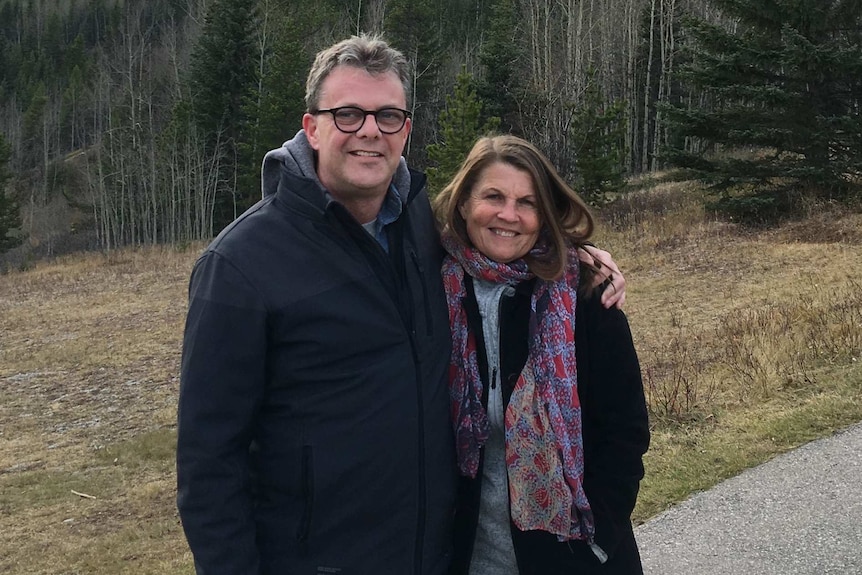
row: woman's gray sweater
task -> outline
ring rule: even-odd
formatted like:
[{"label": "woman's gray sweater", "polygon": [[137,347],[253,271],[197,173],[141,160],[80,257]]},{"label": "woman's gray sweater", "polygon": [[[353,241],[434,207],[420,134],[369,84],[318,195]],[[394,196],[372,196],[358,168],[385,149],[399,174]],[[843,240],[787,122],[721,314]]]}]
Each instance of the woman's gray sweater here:
[{"label": "woman's gray sweater", "polygon": [[518,575],[518,570],[511,535],[507,473],[505,457],[505,427],[504,423],[505,409],[500,382],[500,332],[499,316],[501,297],[514,294],[514,289],[506,285],[474,279],[474,288],[482,322],[489,373],[487,379],[490,384],[487,409],[490,425],[490,434],[483,451],[482,485],[478,523],[470,568],[470,575]]}]

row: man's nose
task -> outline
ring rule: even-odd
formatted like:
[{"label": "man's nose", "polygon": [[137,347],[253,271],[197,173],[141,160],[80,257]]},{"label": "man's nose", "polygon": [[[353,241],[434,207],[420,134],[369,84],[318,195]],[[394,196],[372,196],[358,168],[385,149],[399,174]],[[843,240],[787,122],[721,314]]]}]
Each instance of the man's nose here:
[{"label": "man's nose", "polygon": [[364,122],[357,134],[366,137],[372,137],[379,136],[382,134],[377,123],[375,112],[367,111],[365,114]]}]

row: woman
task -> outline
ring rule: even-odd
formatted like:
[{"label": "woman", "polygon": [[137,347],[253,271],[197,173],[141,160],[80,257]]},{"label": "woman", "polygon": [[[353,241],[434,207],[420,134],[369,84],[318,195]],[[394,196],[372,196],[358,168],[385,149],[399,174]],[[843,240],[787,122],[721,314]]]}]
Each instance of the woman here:
[{"label": "woman", "polygon": [[584,203],[533,145],[512,135],[479,139],[453,180],[435,200],[448,256],[443,266],[453,340],[450,380],[451,409],[462,478],[456,516],[453,573],[475,575],[631,574],[643,573],[630,519],[643,473],[642,456],[649,444],[648,422],[638,362],[626,318],[618,308],[604,309],[597,293],[609,283],[593,289],[596,270],[579,264],[576,251],[593,233],[593,219]]}]

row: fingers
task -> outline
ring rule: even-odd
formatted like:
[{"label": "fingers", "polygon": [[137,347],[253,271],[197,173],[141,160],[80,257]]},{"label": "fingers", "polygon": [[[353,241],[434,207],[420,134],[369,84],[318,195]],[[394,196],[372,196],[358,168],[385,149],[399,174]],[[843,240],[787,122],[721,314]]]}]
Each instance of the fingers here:
[{"label": "fingers", "polygon": [[610,253],[594,246],[585,246],[584,249],[593,260],[596,268],[601,269],[606,266],[611,270],[608,272],[622,275],[617,265],[612,258]]},{"label": "fingers", "polygon": [[625,292],[625,279],[622,275],[612,274],[603,282],[604,288],[601,297],[601,302],[603,306],[607,308],[616,307],[621,310],[625,302],[626,293]]},{"label": "fingers", "polygon": [[601,262],[596,262],[592,256],[586,250],[588,246],[580,247],[577,250],[578,257],[580,262],[590,267],[596,267],[601,266]]},{"label": "fingers", "polygon": [[599,280],[604,286],[601,298],[602,305],[607,308],[614,307],[622,310],[626,297],[626,279],[608,252],[592,246],[584,246],[579,252],[579,259],[589,264],[585,257],[589,257],[592,261],[592,265],[596,269]]}]

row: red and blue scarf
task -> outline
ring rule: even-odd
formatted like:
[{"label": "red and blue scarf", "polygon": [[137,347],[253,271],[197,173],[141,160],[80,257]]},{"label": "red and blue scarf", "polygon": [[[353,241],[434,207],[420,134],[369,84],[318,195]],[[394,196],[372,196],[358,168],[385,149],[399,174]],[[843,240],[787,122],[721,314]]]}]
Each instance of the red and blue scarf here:
[{"label": "red and blue scarf", "polygon": [[[572,248],[564,276],[558,281],[537,280],[531,299],[528,358],[506,409],[506,455],[512,520],[520,530],[541,530],[556,534],[559,540],[583,539],[593,541],[594,520],[583,486],[584,465],[580,401],[578,396],[575,339],[575,311],[578,282],[578,256]],[[466,247],[448,234],[444,234],[443,244],[449,254],[444,261],[442,272],[447,299],[453,346],[449,372],[450,412],[455,433],[459,469],[464,476],[476,477],[481,448],[487,440],[490,428],[486,411],[481,402],[482,388],[476,353],[476,337],[469,328],[462,301],[465,296],[464,273],[477,279],[514,285],[534,277],[523,260],[504,264],[490,260],[475,249]]]}]

